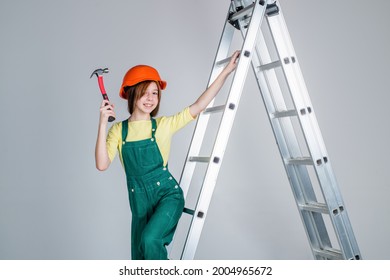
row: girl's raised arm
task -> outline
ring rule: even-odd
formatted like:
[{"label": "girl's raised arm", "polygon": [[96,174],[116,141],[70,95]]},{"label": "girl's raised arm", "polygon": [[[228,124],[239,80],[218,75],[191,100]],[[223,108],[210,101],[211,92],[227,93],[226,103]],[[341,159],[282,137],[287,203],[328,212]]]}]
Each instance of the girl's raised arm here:
[{"label": "girl's raised arm", "polygon": [[108,154],[106,146],[106,134],[107,124],[109,116],[115,117],[114,106],[104,99],[100,108],[100,116],[98,132],[97,140],[95,150],[95,156],[96,168],[101,171],[103,171],[107,169],[111,163]]},{"label": "girl's raised arm", "polygon": [[189,108],[190,114],[194,117],[204,110],[213,99],[218,93],[222,87],[230,73],[234,71],[237,65],[239,55],[241,51],[237,51],[233,53],[229,62],[215,80],[201,95]]}]

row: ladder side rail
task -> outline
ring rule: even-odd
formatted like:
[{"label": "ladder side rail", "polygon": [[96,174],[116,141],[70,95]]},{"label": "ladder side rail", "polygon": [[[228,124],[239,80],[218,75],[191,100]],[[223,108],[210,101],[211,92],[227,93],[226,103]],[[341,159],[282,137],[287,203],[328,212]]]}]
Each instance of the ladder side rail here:
[{"label": "ladder side rail", "polygon": [[[323,170],[320,165],[326,164],[325,160],[329,158],[323,155],[318,145],[318,136],[313,131],[308,116],[314,113],[312,107],[307,105],[302,97],[302,84],[296,82],[297,78],[292,67],[293,63],[297,63],[297,59],[294,52],[289,49],[283,50],[283,42],[276,42],[281,57],[285,57],[283,68],[286,76],[292,97],[296,107],[299,108],[299,120],[310,152],[321,189],[322,192],[330,213],[330,218],[335,229],[338,234],[336,234],[339,244],[345,257],[350,254],[350,248],[348,240],[344,240],[341,236],[347,236],[343,223],[340,219],[335,219],[335,215],[332,215],[334,209],[338,208],[339,204],[334,191],[334,187],[329,184],[331,183],[324,180],[329,178],[326,173],[324,177]],[[275,34],[275,32],[278,32],[277,28],[272,28],[272,18],[269,21],[274,37],[274,41],[285,37],[285,33],[283,34],[279,33]]]},{"label": "ladder side rail", "polygon": [[[340,245],[344,254],[347,259],[356,258],[361,258],[353,232],[338,187],[334,174],[331,168],[330,163],[322,137],[306,87],[288,32],[287,28],[280,9],[280,15],[274,19],[269,19],[270,28],[272,29],[272,34],[278,32],[278,28],[285,33],[279,33],[273,37],[275,41],[283,38],[284,42],[276,42],[280,56],[291,60],[283,64],[283,68],[287,79],[292,82],[289,84],[295,105],[300,109],[299,119],[311,154],[313,159],[316,172],[325,199],[329,208],[330,216],[336,230]],[[342,209],[340,212],[336,209]],[[294,83],[295,79],[298,83]]]},{"label": "ladder side rail", "polygon": [[[183,190],[184,196],[186,199],[188,192],[192,179],[192,176],[194,172],[196,166],[196,162],[190,161],[190,157],[199,155],[210,116],[209,114],[204,114],[200,113],[198,117],[196,123],[191,142],[186,158],[181,175],[180,179],[179,184]],[[220,40],[218,50],[215,57],[211,74],[208,82],[207,87],[208,88],[220,73],[224,67],[216,64],[220,61],[228,56],[228,54],[234,33],[234,27],[228,23],[229,11],[227,15],[227,16],[223,30]],[[215,98],[208,106],[208,108],[214,104]]]},{"label": "ladder side rail", "polygon": [[[280,86],[274,70],[259,71],[259,66],[266,64],[271,62],[271,57],[268,51],[264,36],[261,32],[259,35],[258,45],[252,59],[252,67],[257,80],[261,95],[267,111],[269,119],[278,147],[281,157],[284,162],[286,158],[296,157],[301,155],[298,142],[295,136],[294,130],[290,119],[284,118],[283,131],[281,121],[272,117],[276,110],[287,110]],[[317,213],[312,213],[305,211],[298,207],[301,218],[306,226],[305,231],[311,243],[313,255],[315,252],[315,248],[330,247],[330,240],[326,231],[326,227],[321,215]],[[316,201],[314,190],[303,192],[301,185],[307,186],[312,184],[306,168],[297,166],[289,166],[284,164],[285,169],[288,176],[297,205],[301,204],[305,204],[309,201]],[[287,145],[286,139],[283,134],[284,130],[291,136],[290,145]],[[325,232],[320,239],[318,232]]]},{"label": "ladder side rail", "polygon": [[[312,133],[318,137],[315,138],[322,155],[322,160],[317,169],[318,179],[323,187],[323,189],[333,192],[333,197],[337,206],[330,214],[334,216],[334,223],[340,233],[338,236],[339,242],[346,259],[360,259],[361,257],[358,247],[347,212],[345,210],[345,204],[342,197],[337,180],[332,167],[331,162],[324,143],[314,110],[313,109],[307,117],[308,126],[311,127],[310,131],[314,131]],[[295,72],[297,76],[297,80],[303,82],[303,77],[297,60],[294,64]],[[311,104],[310,99],[305,85],[301,83],[302,92],[307,104]],[[312,108],[312,105],[308,105],[308,108]],[[343,232],[348,232],[348,234],[343,234]]]},{"label": "ladder side rail", "polygon": [[[279,9],[279,15],[267,19],[276,45],[278,54],[283,61],[282,66],[289,88],[292,98],[298,113],[298,118],[304,134],[307,145],[315,167],[321,165],[326,161],[328,161],[328,157],[323,154],[318,140],[321,136],[319,129],[313,131],[312,129],[313,117],[311,123],[308,118],[314,116],[314,112],[313,107],[309,101],[307,90],[301,75],[297,76],[296,72],[298,60],[292,46],[287,29],[283,20],[282,11]],[[325,198],[328,198],[327,204],[332,208],[336,208],[338,204],[334,197],[333,188],[327,189],[322,188],[323,192],[328,192],[332,191],[332,193],[324,193]]]},{"label": "ladder side rail", "polygon": [[[326,150],[322,137],[317,137],[316,140],[323,157],[322,156],[323,161],[317,165],[316,172],[324,193],[328,191],[325,197],[329,197],[333,191],[333,196],[335,203],[334,207],[329,206],[330,215],[332,215],[331,219],[338,233],[337,237],[345,258],[346,259],[361,259],[360,253],[352,228],[338,185],[338,183],[334,174],[329,157]],[[311,131],[313,131],[314,135],[321,136],[321,134],[314,111],[308,116],[308,126],[311,126]],[[301,75],[298,62],[294,67],[299,68],[294,72]],[[306,90],[306,86],[302,88]]]},{"label": "ladder side rail", "polygon": [[[339,202],[339,206],[332,209],[329,209],[332,221],[334,225],[336,230],[339,234],[337,236],[340,245],[346,259],[362,259],[356,239],[354,235],[350,221],[346,210],[344,204]],[[327,177],[327,184],[332,184],[331,181],[335,176],[328,177],[330,176],[326,166],[322,166],[317,168],[318,176],[322,178]],[[328,185],[323,188],[330,188]]]},{"label": "ladder side rail", "polygon": [[193,259],[195,254],[196,248],[198,244],[211,199],[215,186],[217,177],[226,147],[238,104],[240,99],[243,87],[248,70],[257,36],[259,30],[266,10],[266,1],[261,5],[259,0],[257,0],[253,10],[247,34],[244,40],[240,57],[233,79],[229,93],[229,97],[223,113],[221,122],[218,130],[213,149],[204,179],[193,218],[192,219],[186,242],[185,243],[181,259]]},{"label": "ladder side rail", "polygon": [[[201,113],[197,118],[191,141],[180,177],[179,184],[183,191],[183,195],[186,200],[196,166],[197,162],[189,160],[195,155],[199,155],[209,121],[210,115]],[[206,88],[208,88],[216,78],[222,70],[223,65],[218,65],[218,62],[227,57],[235,30],[233,26],[227,21],[230,15],[230,11],[234,8],[232,2],[226,15],[225,22],[218,46],[210,76]],[[168,248],[169,252],[171,251],[177,237],[175,232],[173,240]],[[213,106],[215,99],[213,99],[207,107]]]}]

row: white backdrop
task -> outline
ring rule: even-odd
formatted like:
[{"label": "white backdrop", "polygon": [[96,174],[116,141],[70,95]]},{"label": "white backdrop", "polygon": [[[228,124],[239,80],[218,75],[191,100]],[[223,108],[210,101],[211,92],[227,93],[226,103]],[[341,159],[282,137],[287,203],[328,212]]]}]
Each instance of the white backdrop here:
[{"label": "white backdrop", "polygon": [[[130,255],[130,214],[124,173],[117,157],[108,171],[101,173],[94,167],[94,151],[101,98],[96,80],[88,78],[95,68],[110,67],[110,73],[105,76],[105,84],[111,101],[116,104],[117,119],[121,120],[127,117],[126,103],[118,97],[120,82],[126,70],[136,64],[150,64],[157,68],[168,84],[162,100],[160,115],[173,114],[190,104],[205,89],[229,4],[228,0],[166,1],[85,0],[49,1],[2,0],[0,4],[1,65],[0,70],[1,117],[0,206],[0,259],[127,259]],[[389,259],[390,222],[388,218],[390,193],[388,165],[390,136],[387,122],[389,116],[388,66],[390,62],[389,1],[379,0],[368,7],[367,1],[357,0],[337,1],[333,6],[330,1],[281,0],[282,7],[329,154],[363,258],[368,259]],[[307,240],[254,78],[249,74],[196,256],[197,259],[313,259]],[[170,160],[170,170],[179,178],[195,123],[178,132],[174,139]]]}]

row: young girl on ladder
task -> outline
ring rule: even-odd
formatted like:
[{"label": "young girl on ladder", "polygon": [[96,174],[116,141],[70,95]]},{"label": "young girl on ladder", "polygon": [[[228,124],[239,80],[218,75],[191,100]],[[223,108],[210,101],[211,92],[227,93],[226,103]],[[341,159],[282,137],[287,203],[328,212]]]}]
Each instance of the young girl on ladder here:
[{"label": "young girl on ladder", "polygon": [[171,139],[174,133],[181,129],[203,111],[220,90],[229,75],[236,67],[239,54],[237,50],[232,56],[229,62],[211,85],[200,96],[193,104],[173,116],[154,118],[158,113],[161,96],[161,90],[165,89],[167,83],[162,79],[155,68],[145,65],[139,65],[132,68],[125,74],[120,91],[120,96],[128,101],[129,118],[121,122],[115,123],[106,134],[108,119],[111,116],[115,117],[114,105],[105,100],[101,103],[99,126],[95,152],[96,168],[101,171],[108,169],[118,150],[126,175],[130,206],[132,213],[131,240],[131,257],[135,260],[153,260],[168,259],[166,247],[172,240],[174,232],[184,207],[184,199],[182,190],[167,168]]}]

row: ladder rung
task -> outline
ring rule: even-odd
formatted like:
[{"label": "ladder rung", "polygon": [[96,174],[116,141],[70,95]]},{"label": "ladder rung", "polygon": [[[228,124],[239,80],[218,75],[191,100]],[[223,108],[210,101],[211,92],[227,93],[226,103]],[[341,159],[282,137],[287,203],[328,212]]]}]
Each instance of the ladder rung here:
[{"label": "ladder rung", "polygon": [[313,252],[317,255],[327,259],[335,260],[339,260],[344,259],[343,255],[342,255],[341,251],[333,248],[329,248],[325,249],[313,249]]},{"label": "ladder rung", "polygon": [[183,212],[190,215],[194,215],[195,213],[195,211],[191,209],[187,208],[185,208],[184,207]]},{"label": "ladder rung", "polygon": [[281,66],[282,64],[280,60],[276,61],[266,64],[262,65],[261,65],[258,67],[259,71],[264,71],[276,68]]},{"label": "ladder rung", "polygon": [[210,157],[200,156],[191,156],[190,158],[189,156],[189,161],[192,162],[203,162],[208,163],[210,161]]},{"label": "ladder rung", "polygon": [[313,165],[313,160],[309,157],[303,157],[299,158],[295,158],[287,159],[287,164],[296,165]]},{"label": "ladder rung", "polygon": [[229,62],[231,58],[232,57],[228,57],[226,58],[216,62],[215,65],[216,66],[218,67],[223,66]]},{"label": "ladder rung", "polygon": [[297,116],[297,111],[293,109],[291,110],[277,111],[273,113],[273,117],[275,118],[279,118],[288,117]]},{"label": "ladder rung", "polygon": [[210,107],[205,109],[203,112],[203,114],[207,114],[211,113],[220,112],[224,110],[226,106],[227,105],[220,105],[218,106]]},{"label": "ladder rung", "polygon": [[231,21],[235,21],[240,19],[248,15],[253,11],[253,6],[254,8],[255,3],[252,3],[252,4],[231,15],[232,16],[228,19]]},{"label": "ladder rung", "polygon": [[303,210],[320,213],[327,214],[329,214],[329,211],[327,206],[326,205],[326,204],[315,202],[309,202],[311,203],[303,204],[299,204],[299,207]]}]

